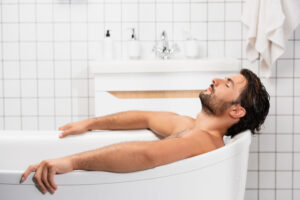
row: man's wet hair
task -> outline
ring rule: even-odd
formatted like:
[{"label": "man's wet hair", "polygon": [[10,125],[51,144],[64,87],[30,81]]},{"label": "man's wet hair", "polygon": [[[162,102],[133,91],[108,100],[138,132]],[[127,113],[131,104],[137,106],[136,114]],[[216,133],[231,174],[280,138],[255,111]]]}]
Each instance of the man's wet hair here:
[{"label": "man's wet hair", "polygon": [[226,136],[230,136],[233,137],[239,133],[248,129],[253,133],[251,134],[257,134],[260,130],[261,126],[264,122],[267,115],[269,111],[270,103],[269,104],[270,97],[264,86],[259,79],[256,74],[251,71],[247,69],[242,69],[239,74],[243,75],[246,79],[247,83],[245,87],[236,101],[246,110],[246,114],[244,117],[240,118],[239,122],[230,127],[227,131]]}]

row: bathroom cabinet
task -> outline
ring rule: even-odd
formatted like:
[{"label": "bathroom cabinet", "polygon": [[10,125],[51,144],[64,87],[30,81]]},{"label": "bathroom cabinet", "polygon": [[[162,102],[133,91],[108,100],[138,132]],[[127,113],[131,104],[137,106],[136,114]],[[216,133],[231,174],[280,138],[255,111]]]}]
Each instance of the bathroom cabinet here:
[{"label": "bathroom cabinet", "polygon": [[95,104],[95,115],[100,116],[122,111],[131,110],[144,110],[169,111],[184,115],[195,117],[201,109],[201,105],[199,97],[199,92],[209,87],[213,78],[218,77],[223,78],[240,72],[240,64],[238,60],[229,58],[217,58],[215,59],[181,60],[124,60],[108,61],[90,62],[90,68],[91,72],[94,76]]}]

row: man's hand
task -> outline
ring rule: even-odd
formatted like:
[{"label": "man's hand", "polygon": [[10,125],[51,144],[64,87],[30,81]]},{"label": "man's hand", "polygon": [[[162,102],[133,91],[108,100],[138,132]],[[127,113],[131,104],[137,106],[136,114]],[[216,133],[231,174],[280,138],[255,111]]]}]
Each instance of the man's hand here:
[{"label": "man's hand", "polygon": [[71,135],[80,134],[85,132],[89,130],[89,128],[88,128],[91,123],[93,119],[86,119],[88,120],[78,121],[80,122],[69,123],[59,128],[59,130],[64,131],[58,136],[61,138],[65,137],[69,135]]},{"label": "man's hand", "polygon": [[25,181],[31,172],[35,172],[34,178],[38,186],[42,191],[45,194],[48,190],[53,194],[57,188],[57,186],[54,181],[54,175],[56,174],[60,174],[70,172],[74,169],[71,157],[63,157],[65,158],[61,158],[43,161],[40,163],[29,166],[22,176],[21,181],[21,183]]}]

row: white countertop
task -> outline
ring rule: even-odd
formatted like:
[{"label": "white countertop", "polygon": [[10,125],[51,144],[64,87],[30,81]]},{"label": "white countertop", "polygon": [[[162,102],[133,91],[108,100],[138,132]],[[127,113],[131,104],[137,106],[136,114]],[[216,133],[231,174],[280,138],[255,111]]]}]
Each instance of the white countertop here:
[{"label": "white countertop", "polygon": [[174,59],[168,60],[121,60],[103,61],[99,61],[91,62],[90,65],[91,72],[94,74],[119,73],[128,73],[163,72],[239,72],[240,68],[240,61],[236,59],[230,58],[207,58],[203,59],[192,59],[178,60]]}]

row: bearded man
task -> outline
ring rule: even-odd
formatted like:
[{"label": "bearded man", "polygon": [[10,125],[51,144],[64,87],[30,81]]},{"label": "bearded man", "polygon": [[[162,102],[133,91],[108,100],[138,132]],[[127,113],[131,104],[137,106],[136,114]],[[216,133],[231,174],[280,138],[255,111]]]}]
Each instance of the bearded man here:
[{"label": "bearded man", "polygon": [[62,138],[71,135],[83,133],[89,130],[110,130],[149,129],[162,138],[156,141],[150,141],[128,142],[110,145],[99,149],[55,159],[42,161],[42,162],[29,166],[22,176],[21,182],[25,181],[28,176],[31,172],[35,172],[34,178],[41,190],[45,193],[49,190],[52,194],[58,188],[54,181],[54,175],[70,172],[74,170],[91,170],[115,172],[130,172],[152,168],[208,152],[224,146],[223,136],[234,136],[245,130],[249,129],[254,135],[259,131],[269,111],[269,95],[258,77],[252,72],[246,69],[242,69],[239,74],[224,78],[225,79],[216,78],[212,80],[212,84],[205,90],[200,93],[199,97],[202,104],[202,109],[195,119],[188,116],[182,116],[172,112],[143,111],[135,110],[117,113],[105,116],[67,124],[59,128],[62,132],[60,136]]}]

